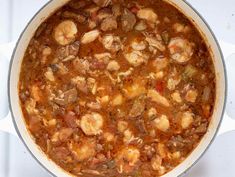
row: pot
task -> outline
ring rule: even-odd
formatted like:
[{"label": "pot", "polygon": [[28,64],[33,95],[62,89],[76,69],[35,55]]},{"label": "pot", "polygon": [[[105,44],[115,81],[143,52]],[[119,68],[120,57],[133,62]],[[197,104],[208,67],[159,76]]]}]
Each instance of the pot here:
[{"label": "pot", "polygon": [[[10,121],[8,121],[12,118],[17,134],[34,158],[50,173],[54,176],[66,177],[70,175],[48,158],[36,144],[27,129],[21,110],[18,92],[18,86],[20,69],[22,60],[27,47],[36,30],[42,22],[56,10],[65,4],[69,0],[51,0],[36,14],[28,24],[22,33],[17,43],[11,58],[8,80],[8,93],[10,109],[11,114],[8,115],[6,119],[0,120],[0,129],[5,129],[5,131],[13,131],[14,129]],[[212,55],[215,68],[216,78],[216,96],[215,105],[211,121],[207,132],[202,139],[199,144],[187,158],[179,165],[171,171],[164,175],[164,177],[180,176],[186,172],[189,168],[193,166],[209,147],[215,137],[220,125],[224,111],[226,99],[226,92],[227,86],[224,60],[218,43],[215,37],[209,27],[200,15],[185,1],[173,0],[165,0],[177,8],[187,16],[195,25],[201,33],[210,49]]]}]

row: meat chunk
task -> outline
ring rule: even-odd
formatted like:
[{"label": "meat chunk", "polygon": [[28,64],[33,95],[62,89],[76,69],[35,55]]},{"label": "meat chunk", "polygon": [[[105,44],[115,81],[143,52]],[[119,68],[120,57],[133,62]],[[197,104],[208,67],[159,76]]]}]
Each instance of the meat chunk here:
[{"label": "meat chunk", "polygon": [[132,51],[129,53],[125,53],[124,55],[126,59],[132,66],[137,67],[144,63],[148,63],[147,62],[149,58],[150,57],[146,54],[140,51],[132,50],[134,51]]},{"label": "meat chunk", "polygon": [[88,91],[87,82],[85,78],[86,77],[78,76],[73,78],[72,77],[71,82],[72,84],[76,85],[77,88],[84,93],[87,93]]},{"label": "meat chunk", "polygon": [[41,126],[41,117],[36,115],[33,115],[29,117],[29,127],[30,131],[33,131],[31,132],[36,133],[40,130]]},{"label": "meat chunk", "polygon": [[31,90],[31,94],[33,98],[36,102],[39,102],[41,100],[42,96],[42,92],[39,87],[35,84],[36,85],[32,85]]},{"label": "meat chunk", "polygon": [[160,36],[158,38],[153,36],[146,36],[145,40],[149,43],[150,47],[151,45],[152,47],[157,49],[162,52],[166,50],[166,49],[165,45],[164,45],[162,40]]},{"label": "meat chunk", "polygon": [[115,17],[108,17],[104,19],[101,24],[101,30],[103,31],[107,31],[117,29],[117,22]]},{"label": "meat chunk", "polygon": [[157,172],[161,175],[164,174],[166,170],[164,166],[162,166],[162,159],[159,155],[155,155],[151,160],[151,165],[153,169],[154,170],[159,171]]},{"label": "meat chunk", "polygon": [[124,121],[120,121],[122,120],[118,121],[117,126],[118,131],[122,133],[128,128],[128,122]]},{"label": "meat chunk", "polygon": [[56,147],[52,149],[50,153],[53,154],[54,159],[59,162],[62,162],[67,160],[70,154],[69,150],[65,147],[61,146],[60,147]]},{"label": "meat chunk", "polygon": [[133,171],[135,166],[139,160],[140,156],[140,150],[134,147],[126,147],[118,151],[118,152],[115,158],[116,163],[118,168],[118,172],[121,173],[129,173]]},{"label": "meat chunk", "polygon": [[184,129],[186,129],[192,124],[193,120],[193,114],[192,113],[187,111],[188,112],[184,112],[181,118],[181,127]]},{"label": "meat chunk", "polygon": [[74,88],[71,89],[64,92],[64,99],[67,104],[75,102],[77,99],[77,90]]},{"label": "meat chunk", "polygon": [[158,129],[164,132],[165,132],[169,129],[170,125],[168,118],[166,115],[162,115],[158,118],[157,118],[153,121],[153,125]]},{"label": "meat chunk", "polygon": [[77,10],[86,6],[86,0],[82,0],[76,1],[78,0],[74,1],[75,0],[71,1],[68,3],[69,7],[70,7]]},{"label": "meat chunk", "polygon": [[131,99],[135,97],[139,96],[146,93],[146,90],[144,86],[140,84],[136,83],[134,83],[130,86],[129,86],[125,89],[126,95],[127,97]]},{"label": "meat chunk", "polygon": [[66,11],[62,13],[62,16],[66,18],[71,18],[79,22],[80,23],[85,23],[85,22],[87,19],[88,18],[84,15],[80,14],[78,14],[68,11]]},{"label": "meat chunk", "polygon": [[147,29],[147,25],[144,20],[140,20],[140,21],[136,23],[135,28],[135,30],[139,31],[143,31]]},{"label": "meat chunk", "polygon": [[88,61],[84,59],[76,58],[77,59],[73,60],[73,65],[76,70],[80,72],[78,73],[85,74],[89,71],[89,66],[90,68],[89,64],[90,65]]},{"label": "meat chunk", "polygon": [[124,13],[123,13],[121,18],[122,30],[126,32],[131,31],[133,28],[136,22],[136,18],[134,14],[127,9],[124,9]]},{"label": "meat chunk", "polygon": [[112,101],[112,105],[114,106],[118,106],[122,104],[124,101],[124,99],[122,95],[120,94],[116,95],[115,95]]},{"label": "meat chunk", "polygon": [[112,17],[112,12],[110,8],[103,8],[99,10],[96,18],[100,21],[103,21],[101,20],[105,19],[109,17]]},{"label": "meat chunk", "polygon": [[112,51],[110,52],[115,52],[119,51],[122,47],[122,43],[121,42],[120,37],[112,35],[113,34],[108,34],[104,36],[103,35],[102,41],[101,41],[103,45],[106,49]]},{"label": "meat chunk", "polygon": [[56,51],[56,56],[59,60],[66,61],[71,60],[69,59],[74,59],[77,55],[79,51],[80,46],[80,42],[79,41],[75,41],[75,42],[69,45],[59,47]]},{"label": "meat chunk", "polygon": [[73,142],[69,144],[69,148],[72,154],[76,160],[80,161],[80,162],[88,159],[94,156],[95,156],[96,152],[96,148],[95,150],[96,145],[94,140],[92,139],[87,139],[89,140],[84,140],[80,143],[79,144],[75,143],[73,143]]},{"label": "meat chunk", "polygon": [[134,40],[131,44],[132,49],[137,51],[141,51],[145,49],[146,48],[146,44],[145,41],[140,41]]},{"label": "meat chunk", "polygon": [[177,23],[173,24],[173,29],[174,29],[176,33],[186,33],[190,31],[190,27],[186,25],[180,23]]},{"label": "meat chunk", "polygon": [[120,66],[118,62],[114,60],[113,60],[109,62],[107,66],[107,70],[112,71],[116,71],[120,69]]},{"label": "meat chunk", "polygon": [[77,90],[75,88],[71,88],[73,89],[70,89],[60,94],[58,97],[54,98],[54,102],[58,104],[59,105],[64,106],[71,103],[75,102],[77,99]]},{"label": "meat chunk", "polygon": [[157,14],[152,10],[154,9],[147,8],[143,8],[145,9],[141,9],[137,12],[137,16],[138,18],[146,20],[150,22],[155,23],[158,17]]},{"label": "meat chunk", "polygon": [[136,99],[133,104],[131,109],[129,113],[129,115],[132,119],[133,118],[140,116],[144,111],[146,102],[145,104],[145,97],[146,96],[142,95],[137,98]]},{"label": "meat chunk", "polygon": [[121,5],[119,4],[114,4],[112,7],[112,11],[114,16],[117,17],[121,15]]},{"label": "meat chunk", "polygon": [[149,119],[155,118],[157,115],[157,110],[153,107],[151,107],[148,111],[148,115]]},{"label": "meat chunk", "polygon": [[185,96],[186,101],[193,103],[196,101],[198,93],[197,90],[193,89],[195,90],[189,89],[191,90],[188,90]]},{"label": "meat chunk", "polygon": [[182,99],[180,95],[179,91],[175,91],[175,92],[171,94],[172,99],[176,102],[179,103],[183,102],[182,101]]},{"label": "meat chunk", "polygon": [[65,142],[70,138],[73,133],[73,129],[71,128],[63,128],[57,132],[55,132],[55,133],[52,137],[51,141],[55,143],[58,142]]},{"label": "meat chunk", "polygon": [[155,102],[164,106],[169,107],[170,105],[169,101],[164,97],[161,95],[155,90],[148,90],[147,96],[150,98],[151,98],[151,100]]},{"label": "meat chunk", "polygon": [[195,131],[195,133],[203,134],[204,133],[207,131],[208,124],[207,123],[203,123],[197,127]]},{"label": "meat chunk", "polygon": [[46,73],[45,71],[44,75],[46,78],[48,80],[52,82],[56,81],[55,80],[55,78],[52,70],[51,67],[48,67]]},{"label": "meat chunk", "polygon": [[79,127],[78,126],[77,122],[75,121],[77,121],[77,117],[74,112],[70,111],[64,115],[63,118],[68,127],[75,128]]},{"label": "meat chunk", "polygon": [[154,60],[153,61],[153,66],[155,67],[156,71],[160,71],[166,68],[167,67],[169,62],[167,58],[163,57],[159,57]]},{"label": "meat chunk", "polygon": [[112,3],[112,1],[110,0],[92,0],[95,4],[101,7],[106,7]]},{"label": "meat chunk", "polygon": [[87,103],[87,107],[93,109],[93,110],[97,110],[101,109],[101,104],[98,102],[89,102],[91,103]]}]

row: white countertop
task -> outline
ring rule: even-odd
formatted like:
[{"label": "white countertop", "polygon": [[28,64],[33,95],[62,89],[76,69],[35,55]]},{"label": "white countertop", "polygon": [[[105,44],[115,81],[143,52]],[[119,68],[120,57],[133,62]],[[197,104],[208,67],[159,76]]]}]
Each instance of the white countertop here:
[{"label": "white countertop", "polygon": [[[189,177],[231,177],[235,176],[235,131],[231,131],[219,134],[203,158],[184,176]],[[32,158],[18,138],[0,131],[0,177],[49,177],[50,175]],[[188,0],[200,13],[206,20],[219,40],[235,45],[235,0]],[[1,13],[0,18],[0,44],[1,44],[16,40],[26,24],[40,7],[49,0],[0,0],[0,9]],[[229,89],[227,111],[229,115],[235,119],[235,91],[235,83],[235,78],[233,75],[235,64],[235,46],[233,51],[229,50],[231,55],[234,51],[234,55],[225,58],[229,75],[228,82],[229,80]],[[7,113],[8,110],[6,100],[7,100],[6,93],[6,80],[7,72],[6,68],[1,68],[3,60],[0,59],[0,108],[0,119]]]}]

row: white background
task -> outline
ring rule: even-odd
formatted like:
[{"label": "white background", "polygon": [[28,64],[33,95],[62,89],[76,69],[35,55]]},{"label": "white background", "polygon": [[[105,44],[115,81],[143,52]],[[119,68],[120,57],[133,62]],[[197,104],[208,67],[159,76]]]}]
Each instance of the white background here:
[{"label": "white background", "polygon": [[[190,177],[235,177],[235,131],[230,131],[230,132],[219,135],[205,155],[185,176]],[[29,154],[21,142],[16,137],[0,132],[0,177],[49,177],[50,175],[43,169],[36,162]],[[2,44],[16,40],[26,24],[41,6],[42,6],[49,0],[0,0],[0,44]],[[216,36],[220,41],[224,41],[235,45],[235,0],[188,0],[202,15],[210,25]],[[7,112],[6,91],[6,78],[7,72],[2,70],[1,65],[2,60],[0,57],[0,120]],[[233,100],[234,96],[233,90],[230,91],[229,98],[228,111],[233,118],[235,118]],[[233,75],[234,65],[229,64],[228,68],[229,76],[229,81],[234,84],[231,88],[235,88],[235,82]],[[235,63],[235,54],[229,58],[226,58],[226,62]],[[229,53],[235,52],[235,50]]]}]

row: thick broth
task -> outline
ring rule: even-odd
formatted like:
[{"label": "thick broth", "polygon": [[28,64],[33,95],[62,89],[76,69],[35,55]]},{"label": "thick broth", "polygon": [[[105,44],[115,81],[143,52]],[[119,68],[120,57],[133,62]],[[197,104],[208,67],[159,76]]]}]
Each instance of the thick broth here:
[{"label": "thick broth", "polygon": [[161,0],[110,1],[106,0],[73,0],[61,8],[51,16],[40,26],[29,44],[22,63],[19,86],[19,92],[22,109],[28,128],[37,143],[46,154],[65,170],[77,176],[100,176],[119,177],[123,176],[144,177],[160,176],[171,170],[184,160],[197,145],[207,130],[213,110],[215,95],[215,75],[212,59],[204,40],[192,23],[180,12],[172,6]]}]

